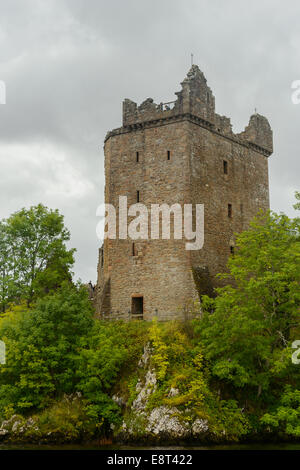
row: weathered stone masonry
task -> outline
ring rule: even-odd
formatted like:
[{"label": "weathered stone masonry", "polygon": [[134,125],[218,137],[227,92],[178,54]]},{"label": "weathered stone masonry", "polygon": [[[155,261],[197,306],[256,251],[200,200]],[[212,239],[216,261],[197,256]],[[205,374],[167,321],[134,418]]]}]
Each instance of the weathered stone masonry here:
[{"label": "weathered stone masonry", "polygon": [[215,114],[215,100],[203,74],[194,64],[182,83],[182,90],[176,93],[178,99],[172,103],[156,105],[150,97],[139,106],[126,98],[123,103],[123,126],[108,133],[105,139],[105,202],[113,204],[117,208],[120,195],[128,197],[128,205],[136,203],[138,190],[140,201],[149,208],[151,204],[169,204],[180,203],[205,204],[205,239],[203,249],[196,251],[186,251],[185,240],[138,240],[134,242],[130,239],[105,240],[104,246],[100,248],[96,292],[96,309],[98,314],[127,317],[129,313],[143,313],[143,319],[150,319],[154,316],[165,319],[183,316],[199,293],[210,292],[219,282],[214,275],[225,270],[228,257],[234,250],[234,233],[246,229],[251,219],[260,209],[269,209],[268,168],[268,158],[273,150],[272,130],[266,118],[258,114],[251,116],[249,124],[241,134],[233,134],[229,118]]}]

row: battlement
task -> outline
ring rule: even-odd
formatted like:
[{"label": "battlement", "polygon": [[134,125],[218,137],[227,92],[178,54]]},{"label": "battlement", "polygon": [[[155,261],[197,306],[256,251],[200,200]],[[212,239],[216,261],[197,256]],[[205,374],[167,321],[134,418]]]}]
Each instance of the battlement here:
[{"label": "battlement", "polygon": [[148,98],[139,106],[134,102],[126,98],[123,103],[123,126],[139,123],[151,120],[163,119],[182,114],[192,114],[212,123],[214,122],[214,115],[215,101],[211,90],[207,85],[206,79],[198,66],[193,65],[185,78],[181,84],[182,90],[175,93],[177,99],[172,102],[155,104],[152,98]]},{"label": "battlement", "polygon": [[123,126],[108,133],[105,140],[112,136],[150,125],[160,124],[165,121],[188,119],[215,132],[223,134],[226,137],[243,145],[250,146],[266,156],[269,156],[273,151],[273,134],[269,122],[264,116],[257,114],[251,116],[248,124],[243,132],[235,135],[232,131],[232,126],[229,118],[225,116],[221,116],[215,112],[215,98],[211,90],[207,84],[207,80],[197,65],[192,65],[186,77],[181,84],[182,90],[175,93],[177,99],[173,101],[165,103],[155,103],[152,98],[148,98],[139,105],[128,98],[123,101]]}]

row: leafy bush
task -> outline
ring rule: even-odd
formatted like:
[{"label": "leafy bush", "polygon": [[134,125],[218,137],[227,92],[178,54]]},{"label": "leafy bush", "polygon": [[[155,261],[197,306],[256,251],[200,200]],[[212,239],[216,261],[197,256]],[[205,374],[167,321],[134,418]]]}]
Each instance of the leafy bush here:
[{"label": "leafy bush", "polygon": [[123,366],[136,368],[138,360],[142,352],[147,327],[142,322],[133,322],[129,323],[117,322],[112,323],[96,321],[92,330],[88,336],[82,339],[77,374],[79,381],[77,389],[81,391],[86,400],[86,406],[87,414],[96,421],[103,419],[107,425],[112,424],[118,424],[121,419],[120,407],[111,399],[110,393],[120,376],[120,372]]},{"label": "leafy bush", "polygon": [[266,400],[272,396],[272,391],[281,385],[279,379],[289,382],[293,375],[293,381],[300,381],[299,367],[292,366],[289,354],[291,341],[299,333],[300,275],[300,219],[291,220],[283,214],[279,215],[270,213],[260,215],[254,219],[249,230],[242,233],[237,237],[237,249],[235,255],[229,259],[229,273],[221,277],[234,279],[235,284],[219,288],[215,299],[204,298],[202,305],[202,319],[194,321],[194,325],[204,349],[205,358],[210,361],[212,374],[230,388],[232,394],[239,395],[238,389],[247,388],[247,393],[254,396],[255,390],[258,398],[261,394]]},{"label": "leafy bush", "polygon": [[294,390],[289,384],[285,389],[283,394],[281,397],[279,406],[271,413],[265,413],[261,419],[261,423],[270,431],[275,431],[282,435],[300,438],[300,390]]},{"label": "leafy bush", "polygon": [[30,310],[21,307],[8,311],[0,322],[0,337],[6,344],[7,357],[6,364],[0,367],[0,398],[0,414],[2,414],[7,402],[4,396],[9,385],[10,400],[16,411],[20,412],[25,409],[42,408],[49,404],[53,398],[57,397],[63,393],[72,393],[77,382],[76,375],[81,338],[87,336],[93,324],[92,309],[87,294],[86,289],[65,284],[61,289],[54,294],[40,300],[34,308]]},{"label": "leafy bush", "polygon": [[94,437],[99,430],[86,414],[85,408],[79,395],[74,394],[63,397],[37,415],[33,415],[33,425],[26,430],[25,437],[35,440],[43,440],[58,442],[72,442]]}]

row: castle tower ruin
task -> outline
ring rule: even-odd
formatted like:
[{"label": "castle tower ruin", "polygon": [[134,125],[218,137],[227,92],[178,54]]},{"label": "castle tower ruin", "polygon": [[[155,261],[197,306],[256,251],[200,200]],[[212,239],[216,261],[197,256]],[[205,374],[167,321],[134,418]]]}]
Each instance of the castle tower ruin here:
[{"label": "castle tower ruin", "polygon": [[[180,317],[190,308],[192,302],[204,293],[213,294],[213,288],[221,284],[215,275],[225,270],[228,257],[234,250],[234,233],[244,231],[260,209],[267,210],[269,206],[268,160],[273,150],[272,130],[266,118],[257,113],[251,116],[248,126],[239,134],[233,134],[230,119],[215,112],[215,100],[204,75],[194,64],[181,84],[182,88],[174,102],[157,104],[149,97],[139,106],[128,98],[123,101],[123,126],[108,133],[105,139],[105,202],[113,205],[117,212],[117,239],[106,239],[99,251],[98,278],[96,289],[96,310],[99,315],[105,314],[113,317],[128,317],[128,314],[148,320],[155,316],[162,320]],[[186,239],[150,239],[122,239],[118,235],[119,196],[127,196],[128,206],[140,202],[150,209],[152,204],[194,204],[204,204],[204,246],[198,250],[186,250]],[[171,235],[174,221],[171,217]]]}]

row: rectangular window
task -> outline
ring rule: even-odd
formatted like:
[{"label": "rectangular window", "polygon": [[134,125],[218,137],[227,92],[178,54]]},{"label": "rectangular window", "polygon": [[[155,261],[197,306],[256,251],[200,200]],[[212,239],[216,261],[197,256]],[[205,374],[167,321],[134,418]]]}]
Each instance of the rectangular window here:
[{"label": "rectangular window", "polygon": [[228,162],[225,160],[223,160],[223,170],[224,174],[228,174]]},{"label": "rectangular window", "polygon": [[135,244],[133,242],[132,245],[132,256],[136,256]]},{"label": "rectangular window", "polygon": [[144,307],[143,297],[141,296],[139,297],[132,297],[131,311],[132,315],[138,317],[136,318],[143,319]]},{"label": "rectangular window", "polygon": [[139,162],[139,152],[136,152],[136,162]]},{"label": "rectangular window", "polygon": [[234,254],[234,246],[230,246],[230,252],[233,256]]},{"label": "rectangular window", "polygon": [[140,192],[141,191],[137,190],[137,203],[141,202],[140,201]]},{"label": "rectangular window", "polygon": [[228,204],[228,217],[231,218],[232,218],[232,204]]},{"label": "rectangular window", "polygon": [[170,160],[170,152],[168,149],[167,154],[167,160]]}]

